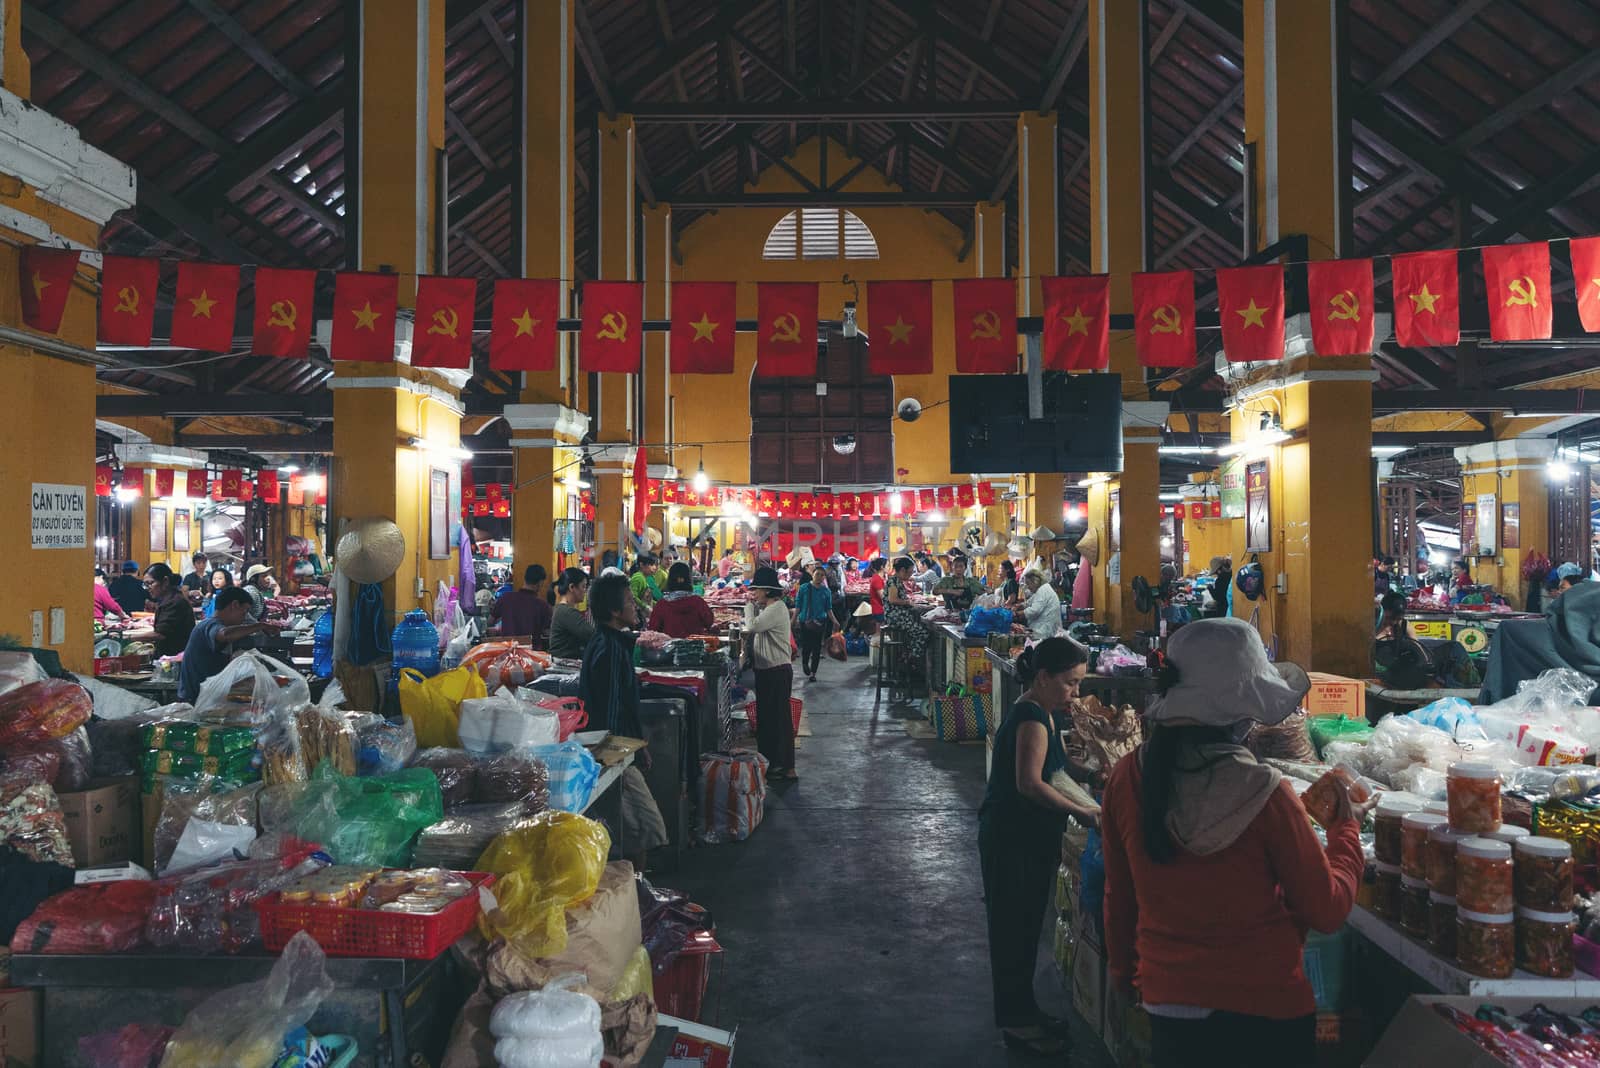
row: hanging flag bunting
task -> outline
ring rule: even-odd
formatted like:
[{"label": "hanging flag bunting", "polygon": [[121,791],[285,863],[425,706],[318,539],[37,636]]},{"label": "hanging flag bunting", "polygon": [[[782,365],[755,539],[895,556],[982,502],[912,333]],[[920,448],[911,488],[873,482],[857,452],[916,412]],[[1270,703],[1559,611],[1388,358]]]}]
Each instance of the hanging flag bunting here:
[{"label": "hanging flag bunting", "polygon": [[1222,507],[1220,497],[1211,499],[1209,503],[1209,514],[1211,518],[1222,518]]},{"label": "hanging flag bunting", "polygon": [[418,279],[411,360],[412,366],[462,369],[470,369],[472,362],[472,337],[477,285],[475,278],[424,276]]},{"label": "hanging flag bunting", "polygon": [[937,489],[935,493],[935,497],[937,506],[942,509],[953,509],[956,505],[956,500],[954,488],[950,486],[944,486]]},{"label": "hanging flag bunting", "polygon": [[651,504],[659,503],[661,499],[661,484],[659,480],[649,480],[647,502]]},{"label": "hanging flag bunting", "polygon": [[148,347],[152,339],[155,298],[159,283],[159,259],[119,256],[107,254],[103,259],[100,281],[98,340],[102,343]]},{"label": "hanging flag bunting", "polygon": [[1147,367],[1173,368],[1194,366],[1196,358],[1194,276],[1192,271],[1134,273],[1130,278],[1135,318],[1135,345],[1140,364]]},{"label": "hanging flag bunting", "polygon": [[47,333],[56,333],[59,329],[80,257],[79,250],[27,245],[21,249],[18,280],[23,322],[28,326]]},{"label": "hanging flag bunting", "polygon": [[981,506],[988,507],[996,504],[996,495],[992,484],[989,480],[979,481],[976,488],[978,502]]},{"label": "hanging flag bunting", "polygon": [[163,498],[172,496],[174,491],[175,473],[172,469],[156,469],[154,483],[154,496]]},{"label": "hanging flag bunting", "polygon": [[242,501],[249,501],[254,499],[254,483],[247,477],[241,477],[239,492],[239,499]]},{"label": "hanging flag bunting", "polygon": [[688,486],[680,486],[679,503],[687,507],[699,507],[701,503],[701,498],[699,493]]},{"label": "hanging flag bunting", "polygon": [[579,347],[580,367],[587,372],[637,373],[640,369],[642,354],[643,287],[641,283],[592,281],[584,283],[582,290],[582,332]]},{"label": "hanging flag bunting", "polygon": [[203,470],[189,470],[186,475],[185,495],[192,499],[203,499],[207,493],[207,473]]},{"label": "hanging flag bunting", "polygon": [[1044,368],[1048,370],[1079,371],[1104,370],[1109,364],[1109,275],[1091,275],[1087,276],[1047,277],[1040,280],[1044,303],[1042,350]]},{"label": "hanging flag bunting", "polygon": [[672,311],[670,345],[670,362],[673,373],[696,374],[732,374],[735,363],[735,340],[737,301],[737,285],[731,282],[680,282],[673,284],[671,291]]},{"label": "hanging flag bunting", "polygon": [[473,508],[473,515],[476,517],[485,517],[490,515],[490,503],[485,500],[474,501]]},{"label": "hanging flag bunting", "polygon": [[917,490],[916,497],[917,510],[926,512],[934,510],[937,505],[936,498],[936,491],[932,488]]},{"label": "hanging flag bunting", "polygon": [[1283,269],[1280,264],[1219,269],[1216,273],[1223,348],[1229,362],[1281,361],[1284,354],[1284,302]]},{"label": "hanging flag bunting", "polygon": [[818,286],[814,283],[761,283],[757,288],[758,318],[756,377],[815,377],[817,373],[817,332]]},{"label": "hanging flag bunting", "polygon": [[1590,332],[1600,332],[1600,237],[1570,239],[1569,248],[1576,298],[1580,319],[1584,329]]},{"label": "hanging flag bunting", "polygon": [[1394,297],[1394,323],[1397,342],[1402,346],[1415,348],[1456,346],[1459,342],[1459,285],[1456,249],[1410,253],[1391,257],[1392,284]]},{"label": "hanging flag bunting", "polygon": [[794,494],[789,492],[779,492],[777,499],[777,511],[780,517],[787,517],[796,509],[796,499]]},{"label": "hanging flag bunting", "polygon": [[1489,309],[1490,335],[1493,341],[1517,341],[1549,338],[1552,333],[1552,307],[1548,242],[1532,242],[1524,244],[1491,246],[1482,249],[1485,289]]},{"label": "hanging flag bunting", "polygon": [[813,517],[815,514],[816,506],[815,501],[812,495],[808,493],[802,493],[797,497],[796,504],[796,509],[802,517]]},{"label": "hanging flag bunting", "polygon": [[397,306],[398,275],[372,272],[341,272],[336,275],[329,356],[333,359],[374,362],[392,362],[394,358],[395,317]]},{"label": "hanging flag bunting", "polygon": [[557,280],[533,279],[500,279],[495,282],[489,348],[489,365],[494,370],[546,372],[557,369],[559,347],[557,326],[561,301],[561,283]]},{"label": "hanging flag bunting", "polygon": [[840,492],[835,501],[836,513],[839,518],[854,518],[858,515],[857,494],[850,492]]},{"label": "hanging flag bunting", "polygon": [[958,506],[964,509],[974,507],[976,503],[976,490],[971,484],[963,484],[956,487],[956,498]]},{"label": "hanging flag bunting", "polygon": [[258,473],[256,481],[256,494],[263,501],[267,503],[279,503],[281,494],[279,480],[277,472],[272,470],[264,470]]},{"label": "hanging flag bunting", "polygon": [[1195,502],[1190,505],[1190,518],[1194,520],[1199,520],[1205,518],[1206,507],[1203,502]]},{"label": "hanging flag bunting", "polygon": [[932,308],[932,286],[930,282],[891,281],[868,283],[868,313],[870,317],[869,373],[875,375],[914,374],[931,374],[933,369]]},{"label": "hanging flag bunting", "polygon": [[95,496],[100,497],[108,497],[112,495],[115,476],[113,468],[108,465],[96,465],[95,472]]},{"label": "hanging flag bunting", "polygon": [[1015,373],[1018,363],[1018,339],[1016,321],[1016,288],[1013,279],[958,279],[952,283],[956,367],[959,374]]},{"label": "hanging flag bunting", "polygon": [[179,262],[172,315],[171,339],[174,346],[212,352],[227,352],[232,349],[239,280],[239,266],[230,264]]},{"label": "hanging flag bunting", "polygon": [[145,469],[140,467],[125,467],[122,472],[119,485],[120,489],[130,495],[138,497],[142,497],[144,493],[145,481]]},{"label": "hanging flag bunting", "polygon": [[497,483],[488,483],[485,488],[487,499],[491,502],[502,498],[501,484]]},{"label": "hanging flag bunting", "polygon": [[503,499],[494,503],[492,507],[492,516],[500,518],[508,518],[510,514],[510,502]]},{"label": "hanging flag bunting", "polygon": [[1369,355],[1374,351],[1374,298],[1373,267],[1371,259],[1313,261],[1307,265],[1307,277],[1312,338],[1316,353],[1323,356]]},{"label": "hanging flag bunting", "polygon": [[224,499],[238,499],[242,496],[243,476],[242,471],[238,469],[224,469],[221,473],[221,479],[219,484],[220,496]]},{"label": "hanging flag bunting", "polygon": [[255,300],[253,351],[258,354],[281,357],[305,358],[309,356],[309,342],[312,324],[315,271],[257,267],[254,278]]},{"label": "hanging flag bunting", "polygon": [[831,518],[835,516],[836,501],[834,495],[830,493],[822,493],[815,496],[815,507],[818,515],[825,518]]},{"label": "hanging flag bunting", "polygon": [[777,494],[771,491],[762,491],[758,494],[757,503],[757,510],[760,515],[769,516],[777,509]]},{"label": "hanging flag bunting", "polygon": [[300,475],[296,474],[290,477],[287,494],[287,503],[291,506],[302,506],[305,502],[305,488]]},{"label": "hanging flag bunting", "polygon": [[677,503],[680,495],[681,484],[673,482],[664,482],[662,488],[661,502],[670,504]]}]

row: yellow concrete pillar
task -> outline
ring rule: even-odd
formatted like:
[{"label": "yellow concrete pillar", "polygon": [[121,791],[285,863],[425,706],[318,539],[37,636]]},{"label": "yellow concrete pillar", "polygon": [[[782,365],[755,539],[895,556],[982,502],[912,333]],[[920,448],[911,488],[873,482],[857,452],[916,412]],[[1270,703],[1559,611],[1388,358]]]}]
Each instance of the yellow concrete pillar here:
[{"label": "yellow concrete pillar", "polygon": [[[334,376],[334,452],[330,463],[331,538],[336,541],[344,520],[367,516],[393,518],[407,541],[407,554],[395,576],[384,584],[385,603],[396,617],[416,607],[431,608],[438,580],[449,582],[457,572],[455,545],[449,534],[460,515],[434,516],[429,499],[436,470],[460,486],[460,389],[467,373],[420,370],[403,363],[339,362]],[[357,197],[357,265],[366,271],[386,267],[399,273],[401,305],[413,302],[417,275],[435,270],[434,221],[437,210],[436,161],[444,146],[444,9],[430,0],[363,0],[360,13],[360,140],[355,182]]]},{"label": "yellow concrete pillar", "polygon": [[1003,278],[1006,272],[1005,244],[1006,234],[1005,203],[1001,202],[981,202],[974,206],[972,245],[972,258],[975,277],[986,278]]},{"label": "yellow concrete pillar", "polygon": [[0,83],[10,92],[26,100],[31,94],[31,63],[22,45],[22,2],[0,2]]},{"label": "yellow concrete pillar", "polygon": [[[1495,552],[1485,555],[1468,551],[1478,543],[1474,530],[1462,530],[1463,553],[1475,582],[1495,586],[1515,608],[1526,607],[1528,593],[1520,572],[1524,561],[1534,551],[1550,554],[1548,462],[1555,454],[1555,442],[1549,439],[1524,438],[1489,442],[1454,450],[1462,469],[1462,502],[1474,504],[1479,515],[1484,514],[1480,497],[1495,496],[1495,515],[1491,525],[1495,533]],[[1516,545],[1507,544],[1513,534]]]},{"label": "yellow concrete pillar", "polygon": [[[1152,588],[1159,586],[1162,557],[1161,545],[1159,444],[1168,407],[1164,402],[1125,401],[1123,418],[1124,464],[1118,486],[1120,549],[1118,581],[1108,589],[1107,618],[1115,631],[1125,637],[1140,629],[1156,629],[1156,622],[1148,612],[1140,613],[1135,605],[1133,578],[1142,575]],[[1181,550],[1174,546],[1174,560]]]},{"label": "yellow concrete pillar", "polygon": [[[632,115],[621,114],[610,118],[602,116],[597,120],[598,157],[597,194],[599,204],[597,237],[599,278],[615,281],[636,280],[635,131]],[[634,421],[634,391],[637,375],[604,374],[596,376],[598,396],[590,407],[599,414],[594,440],[607,448],[598,451],[595,461],[597,522],[611,531],[607,544],[618,545],[623,524],[624,478],[631,462],[631,448],[617,448],[636,440]]]},{"label": "yellow concrete pillar", "polygon": [[[649,461],[653,464],[668,464],[674,462],[670,447],[673,433],[672,422],[671,358],[668,334],[658,332],[644,335],[644,370],[640,386],[644,417],[642,441],[648,445]],[[670,320],[673,259],[671,206],[666,204],[654,204],[643,207],[639,242],[643,268],[645,318],[655,320]]]},{"label": "yellow concrete pillar", "polygon": [[1059,273],[1059,150],[1057,142],[1057,119],[1054,113],[1025,112],[1019,115],[1017,123],[1019,240],[1018,267],[1019,315],[1039,315],[1043,307],[1041,278]]}]

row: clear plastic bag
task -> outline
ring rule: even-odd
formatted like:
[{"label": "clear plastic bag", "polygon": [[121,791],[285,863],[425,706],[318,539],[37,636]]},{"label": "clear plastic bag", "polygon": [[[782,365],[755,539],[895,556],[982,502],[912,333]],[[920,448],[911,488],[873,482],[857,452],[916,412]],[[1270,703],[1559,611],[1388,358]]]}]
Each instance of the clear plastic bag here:
[{"label": "clear plastic bag", "polygon": [[436,776],[441,794],[443,806],[448,809],[471,803],[475,794],[478,763],[466,749],[435,747],[417,751],[411,762],[411,768],[426,769]]},{"label": "clear plastic bag", "polygon": [[578,814],[587,807],[600,774],[600,766],[589,751],[577,742],[570,741],[554,745],[536,746],[518,751],[542,761],[548,770],[549,788],[549,804],[550,808]]},{"label": "clear plastic bag", "polygon": [[260,922],[253,903],[267,895],[284,888],[326,865],[325,861],[307,856],[301,859],[275,857],[234,862],[160,880],[145,932],[148,942],[156,948],[206,954],[218,952],[237,953],[260,943]]},{"label": "clear plastic bag", "polygon": [[31,653],[17,651],[0,651],[0,696],[22,686],[44,681],[49,677]]},{"label": "clear plastic bag", "polygon": [[105,719],[99,715],[100,701],[96,698],[96,715],[86,724],[92,755],[92,777],[99,778],[136,774],[141,770],[141,757],[146,748],[143,737],[144,726],[164,721],[192,721],[195,717],[193,705],[181,702],[162,706],[115,719]]},{"label": "clear plastic bag", "polygon": [[257,726],[278,714],[291,714],[310,703],[309,687],[304,677],[288,665],[255,651],[248,651],[236,657],[220,672],[203,683],[195,703],[197,717],[212,722]]},{"label": "clear plastic bag", "polygon": [[162,790],[161,807],[152,836],[156,874],[173,873],[231,858],[246,851],[255,837],[262,783],[255,783],[235,789],[218,791],[216,782],[209,778],[191,781],[168,779]]},{"label": "clear plastic bag", "polygon": [[17,687],[0,695],[0,751],[8,751],[66,736],[84,725],[93,713],[92,698],[86,690],[74,682],[56,679],[46,679]]},{"label": "clear plastic bag", "polygon": [[305,1024],[335,987],[326,970],[324,953],[312,937],[302,930],[292,937],[266,980],[244,984],[213,995],[194,1009],[174,1035],[161,1062],[161,1068],[212,1068],[225,1064],[235,1068],[271,1068],[277,1059],[287,1033]]},{"label": "clear plastic bag", "polygon": [[544,957],[564,951],[567,940],[565,909],[590,898],[598,887],[612,840],[603,824],[566,812],[546,812],[497,837],[479,859],[476,870],[494,873],[499,877],[478,923],[486,939],[504,938],[530,957]]},{"label": "clear plastic bag", "polygon": [[469,699],[462,702],[458,729],[462,747],[476,753],[497,753],[528,745],[555,744],[560,740],[560,722],[555,712],[503,691],[485,698]]},{"label": "clear plastic bag", "polygon": [[524,752],[511,752],[483,760],[478,764],[473,801],[479,805],[514,803],[522,804],[530,815],[548,809],[550,792],[548,769],[542,761]]},{"label": "clear plastic bag", "polygon": [[438,780],[431,771],[421,768],[406,769],[390,775],[357,778],[341,776],[325,766],[316,771],[309,782],[269,787],[262,792],[260,804],[261,831],[318,844],[336,863],[404,867],[409,861],[411,841],[418,831],[442,818],[443,810]]},{"label": "clear plastic bag", "polygon": [[357,753],[358,773],[364,776],[391,773],[405,768],[417,751],[416,734],[410,721],[403,718],[395,724],[373,714],[367,714],[357,725],[358,748]]},{"label": "clear plastic bag", "polygon": [[601,1017],[600,1007],[594,999],[573,989],[587,984],[586,977],[576,972],[556,978],[540,990],[510,994],[497,1004],[490,1017],[490,1032],[497,1038],[515,1037],[529,1039],[568,1039],[592,1033],[598,1036]]}]

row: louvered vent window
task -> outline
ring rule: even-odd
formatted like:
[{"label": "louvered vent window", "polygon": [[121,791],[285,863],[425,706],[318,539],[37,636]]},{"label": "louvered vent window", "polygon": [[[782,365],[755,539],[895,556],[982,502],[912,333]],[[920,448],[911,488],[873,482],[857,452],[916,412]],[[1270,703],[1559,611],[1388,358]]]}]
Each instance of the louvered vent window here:
[{"label": "louvered vent window", "polygon": [[830,260],[842,257],[848,260],[877,259],[879,255],[876,240],[864,222],[851,211],[832,208],[804,208],[786,214],[771,230],[765,243],[763,258],[773,260]]}]

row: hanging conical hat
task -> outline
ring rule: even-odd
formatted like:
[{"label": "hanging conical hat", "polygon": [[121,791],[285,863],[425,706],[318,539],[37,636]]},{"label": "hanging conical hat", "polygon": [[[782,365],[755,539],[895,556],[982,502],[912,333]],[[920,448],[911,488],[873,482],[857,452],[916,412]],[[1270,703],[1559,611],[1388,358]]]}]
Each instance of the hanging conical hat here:
[{"label": "hanging conical hat", "polygon": [[1056,540],[1057,536],[1055,532],[1051,531],[1048,527],[1041,525],[1032,532],[1031,537],[1035,542]]},{"label": "hanging conical hat", "polygon": [[1084,560],[1091,566],[1096,566],[1099,560],[1100,550],[1097,530],[1091,527],[1078,542],[1076,548]]},{"label": "hanging conical hat", "polygon": [[400,529],[392,520],[382,517],[366,517],[348,521],[336,547],[335,559],[345,575],[352,581],[361,584],[380,583],[391,577],[403,561],[406,549],[405,539]]},{"label": "hanging conical hat", "polygon": [[999,533],[991,531],[985,538],[979,554],[987,556],[999,555],[1005,547],[1005,541]]},{"label": "hanging conical hat", "polygon": [[653,550],[659,549],[662,543],[662,534],[657,528],[651,527],[647,527],[645,534],[649,548]]}]

